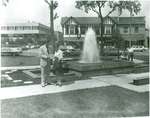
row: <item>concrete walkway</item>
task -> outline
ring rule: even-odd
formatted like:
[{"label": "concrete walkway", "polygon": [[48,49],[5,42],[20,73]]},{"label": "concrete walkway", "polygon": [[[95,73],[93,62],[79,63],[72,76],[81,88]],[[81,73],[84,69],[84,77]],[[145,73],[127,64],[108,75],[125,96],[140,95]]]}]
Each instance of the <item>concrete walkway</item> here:
[{"label": "concrete walkway", "polygon": [[138,73],[122,74],[111,75],[105,76],[100,76],[92,77],[90,78],[98,80],[102,82],[102,81],[107,83],[108,84],[114,85],[127,89],[137,92],[144,92],[149,91],[149,89],[150,85],[148,85],[150,84],[137,86],[130,83],[134,82],[132,81],[135,80],[140,79],[149,78],[149,72],[145,72],[147,73]]},{"label": "concrete walkway", "polygon": [[41,85],[34,85],[22,86],[12,87],[0,88],[0,98],[1,100],[6,99],[15,98],[31,96],[35,95],[48,94],[54,93],[65,92],[69,91],[85,89],[89,88],[102,87],[107,86],[114,85],[127,89],[137,92],[144,92],[149,91],[149,89],[150,85],[134,86],[136,85],[129,84],[133,79],[141,77],[144,77],[149,75],[149,73],[141,73],[137,74],[131,73],[133,74],[121,74],[111,75],[101,76],[91,77],[90,79],[86,80],[82,80],[76,81],[73,83],[67,84],[69,85],[64,85],[61,87],[53,85],[49,85],[45,87],[41,87]]},{"label": "concrete walkway", "polygon": [[36,69],[40,68],[40,65],[35,65],[37,66],[21,66],[7,67],[1,67],[0,69],[1,71],[10,70],[19,70],[32,69]]},{"label": "concrete walkway", "polygon": [[0,99],[7,99],[14,98],[25,97],[29,96],[45,94],[56,93],[69,91],[76,90],[84,89],[89,88],[101,87],[105,86],[109,86],[110,85],[104,82],[101,82],[97,80],[93,80],[89,79],[91,80],[83,80],[77,81],[68,85],[64,85],[61,87],[54,85],[49,85],[45,87],[41,87],[41,85],[36,85],[20,86],[14,87],[0,88]]}]

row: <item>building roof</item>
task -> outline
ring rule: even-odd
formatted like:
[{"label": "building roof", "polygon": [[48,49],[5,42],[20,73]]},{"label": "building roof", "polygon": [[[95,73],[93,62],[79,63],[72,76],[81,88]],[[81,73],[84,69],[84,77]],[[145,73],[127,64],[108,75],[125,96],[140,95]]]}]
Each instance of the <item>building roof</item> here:
[{"label": "building roof", "polygon": [[6,23],[0,24],[0,26],[39,26],[44,28],[49,29],[49,27],[43,24],[35,22],[20,22],[16,23]]},{"label": "building roof", "polygon": [[62,17],[61,22],[61,24],[63,24],[67,22],[69,20],[67,19],[73,18],[77,23],[82,24],[99,24],[100,21],[101,20],[96,17]]},{"label": "building roof", "polygon": [[[143,16],[139,17],[109,17],[117,23],[120,24],[131,24],[129,23],[136,24],[145,24],[145,17]],[[97,17],[62,17],[61,22],[62,25],[67,22],[70,18],[73,18],[77,23],[82,24],[99,24],[100,23],[100,19]]]},{"label": "building roof", "polygon": [[112,17],[112,19],[113,19],[117,22],[119,23],[117,24],[131,24],[129,23],[134,24],[145,24],[145,17],[141,16],[142,17]]}]

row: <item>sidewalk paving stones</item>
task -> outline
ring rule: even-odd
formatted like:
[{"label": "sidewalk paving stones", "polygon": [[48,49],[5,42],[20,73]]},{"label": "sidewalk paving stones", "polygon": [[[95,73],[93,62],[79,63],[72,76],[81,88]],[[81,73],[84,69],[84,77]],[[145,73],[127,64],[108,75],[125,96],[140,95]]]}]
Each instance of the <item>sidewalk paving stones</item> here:
[{"label": "sidewalk paving stones", "polygon": [[29,84],[33,83],[33,81],[24,81],[24,84]]},{"label": "sidewalk paving stones", "polygon": [[105,82],[112,85],[117,85],[117,86],[125,88],[131,90],[138,92],[142,92],[149,91],[150,84],[149,86],[149,84],[147,85],[135,86],[137,85],[132,85],[131,82],[133,82],[134,79],[137,79],[145,77],[149,77],[148,74],[150,73],[146,72],[148,73],[143,73],[133,74],[135,73],[127,74],[119,74],[107,76],[102,76],[90,77],[93,79],[97,79],[97,80]]},{"label": "sidewalk paving stones", "polygon": [[69,84],[65,85],[64,85],[61,87],[60,87],[53,85],[49,85],[43,88],[39,85],[32,85],[24,86],[12,87],[8,87],[2,88],[0,89],[1,93],[3,93],[5,94],[0,96],[3,97],[0,99],[5,99],[19,97],[23,97],[27,96],[43,94],[52,93],[62,92],[66,91],[82,89],[91,88],[106,86],[114,85],[127,89],[137,92],[145,92],[149,91],[149,84],[147,85],[138,86],[130,84],[133,79],[133,77],[136,77],[148,74],[149,73],[143,73],[139,74],[133,74],[129,75],[125,74],[111,75],[101,76],[91,77],[90,79],[86,80],[79,80]]},{"label": "sidewalk paving stones", "polygon": [[22,82],[22,80],[13,80],[14,83]]},{"label": "sidewalk paving stones", "polygon": [[35,65],[37,66],[21,66],[7,67],[1,67],[1,69],[0,67],[1,71],[8,70],[19,70],[32,69],[36,69],[40,68],[40,65]]},{"label": "sidewalk paving stones", "polygon": [[1,79],[12,80],[14,79],[12,78],[8,75],[7,74],[3,74],[2,76],[1,74]]},{"label": "sidewalk paving stones", "polygon": [[13,98],[24,97],[28,96],[44,94],[55,93],[63,92],[68,91],[83,89],[90,88],[100,87],[105,86],[109,86],[109,84],[95,80],[80,80],[68,85],[64,85],[61,87],[53,85],[49,85],[45,87],[41,87],[41,85],[30,85],[26,86],[10,87],[2,88],[0,89],[0,93],[4,93],[2,94],[0,94],[0,99],[6,99]]}]

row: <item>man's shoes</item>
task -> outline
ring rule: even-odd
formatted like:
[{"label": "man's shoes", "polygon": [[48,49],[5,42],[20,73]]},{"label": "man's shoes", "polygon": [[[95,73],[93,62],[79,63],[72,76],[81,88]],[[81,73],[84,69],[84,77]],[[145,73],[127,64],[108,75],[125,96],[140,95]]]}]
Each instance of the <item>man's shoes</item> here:
[{"label": "man's shoes", "polygon": [[51,83],[47,83],[47,85],[55,85],[57,83],[52,82]]},{"label": "man's shoes", "polygon": [[55,84],[61,87],[62,85],[61,81],[59,81]]},{"label": "man's shoes", "polygon": [[40,85],[43,87],[44,87],[48,85],[48,83],[45,83]]},{"label": "man's shoes", "polygon": [[[48,85],[58,85],[56,84],[58,83],[50,82],[51,83],[48,82],[40,85],[43,87],[44,87]],[[61,82],[59,83],[57,84],[60,86],[61,86]]]}]

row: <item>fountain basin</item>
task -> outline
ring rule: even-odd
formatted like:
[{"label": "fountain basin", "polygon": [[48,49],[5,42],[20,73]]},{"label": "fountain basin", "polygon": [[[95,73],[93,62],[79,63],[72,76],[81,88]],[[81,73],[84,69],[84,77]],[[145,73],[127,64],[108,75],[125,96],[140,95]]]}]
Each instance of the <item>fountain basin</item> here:
[{"label": "fountain basin", "polygon": [[121,61],[102,61],[99,63],[81,63],[77,61],[69,62],[68,64],[68,68],[71,70],[79,72],[87,72],[91,71],[104,70],[120,68],[120,69],[122,68],[133,67],[134,65],[134,63],[133,62],[125,61],[119,60]]}]

